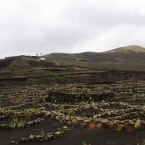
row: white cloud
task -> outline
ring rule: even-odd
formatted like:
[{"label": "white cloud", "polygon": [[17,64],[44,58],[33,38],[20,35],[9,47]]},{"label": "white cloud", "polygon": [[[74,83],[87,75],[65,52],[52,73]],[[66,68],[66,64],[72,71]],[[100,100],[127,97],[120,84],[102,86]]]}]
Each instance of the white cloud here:
[{"label": "white cloud", "polygon": [[94,51],[98,52],[107,50],[126,45],[139,45],[145,47],[144,37],[145,37],[144,29],[145,23],[145,17],[144,0],[88,0],[60,0],[30,0],[12,0],[2,0],[0,7],[0,57],[11,55],[30,54],[30,55],[42,52],[43,54],[47,54],[53,52],[75,52]]}]

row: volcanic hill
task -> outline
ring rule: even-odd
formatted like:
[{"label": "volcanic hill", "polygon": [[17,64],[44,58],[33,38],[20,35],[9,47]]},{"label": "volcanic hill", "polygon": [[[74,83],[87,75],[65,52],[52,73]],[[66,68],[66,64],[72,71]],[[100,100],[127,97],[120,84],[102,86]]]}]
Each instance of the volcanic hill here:
[{"label": "volcanic hill", "polygon": [[99,53],[95,52],[90,52],[76,53],[72,54],[66,53],[53,53],[46,55],[42,56],[44,57],[49,61],[82,61],[93,61],[100,62],[104,61],[111,62],[120,62],[137,61],[145,61],[145,48],[140,46],[134,45],[130,46],[129,46],[117,48],[109,51]]}]

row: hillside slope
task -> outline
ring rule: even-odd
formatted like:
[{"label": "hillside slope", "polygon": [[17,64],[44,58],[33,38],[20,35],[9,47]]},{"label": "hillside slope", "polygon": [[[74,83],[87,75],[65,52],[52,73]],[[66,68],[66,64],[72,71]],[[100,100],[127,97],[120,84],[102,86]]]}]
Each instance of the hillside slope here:
[{"label": "hillside slope", "polygon": [[104,53],[133,53],[131,52],[136,53],[143,53],[141,52],[145,53],[145,48],[141,47],[142,46],[133,45],[131,46],[129,46],[117,48],[109,51],[103,52]]},{"label": "hillside slope", "polygon": [[49,61],[67,61],[95,61],[99,62],[101,61],[118,62],[135,61],[145,61],[145,48],[135,45],[131,45],[133,46],[129,46],[117,48],[112,50],[100,53],[94,52],[87,52],[71,54],[63,53],[53,53],[43,56],[44,57]]}]

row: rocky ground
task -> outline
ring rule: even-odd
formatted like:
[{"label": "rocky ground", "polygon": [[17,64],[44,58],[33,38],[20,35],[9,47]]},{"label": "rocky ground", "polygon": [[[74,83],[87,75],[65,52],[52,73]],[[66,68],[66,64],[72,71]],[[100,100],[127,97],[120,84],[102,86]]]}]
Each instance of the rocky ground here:
[{"label": "rocky ground", "polygon": [[[145,81],[138,81],[129,80],[125,81],[119,81],[112,84],[94,84],[92,85],[79,83],[75,84],[58,84],[54,83],[53,85],[43,84],[29,85],[25,84],[21,85],[0,86],[0,92],[0,139],[1,145],[18,144],[24,144],[29,145],[33,144],[44,145],[48,144],[55,145],[59,144],[82,145],[134,145],[141,144],[145,136],[145,109],[144,105],[145,99]],[[92,99],[100,95],[102,98],[102,94],[107,94],[108,96],[103,99]],[[114,97],[110,99],[109,93],[114,93]],[[83,94],[84,95],[81,100],[77,98]],[[57,100],[57,98],[63,98],[63,100]],[[72,96],[75,101],[71,102]],[[47,99],[51,97],[51,100]]]}]

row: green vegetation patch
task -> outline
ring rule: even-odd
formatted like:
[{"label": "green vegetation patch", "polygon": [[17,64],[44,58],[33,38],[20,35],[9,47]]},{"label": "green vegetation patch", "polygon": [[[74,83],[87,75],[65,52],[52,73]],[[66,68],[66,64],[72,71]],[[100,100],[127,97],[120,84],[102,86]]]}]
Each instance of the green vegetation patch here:
[{"label": "green vegetation patch", "polygon": [[43,69],[46,67],[42,66],[36,66],[32,68],[34,69],[32,70],[36,70]]},{"label": "green vegetation patch", "polygon": [[144,138],[141,144],[138,143],[137,145],[145,145],[145,140]]},{"label": "green vegetation patch", "polygon": [[41,136],[44,137],[45,136],[45,132],[42,130],[41,132]]},{"label": "green vegetation patch", "polygon": [[135,76],[133,76],[128,80],[133,81],[136,79]]},{"label": "green vegetation patch", "polygon": [[45,74],[42,76],[45,78],[56,78],[58,75],[56,73],[50,72]]},{"label": "green vegetation patch", "polygon": [[90,145],[92,144],[88,144],[85,142],[84,141],[82,145]]},{"label": "green vegetation patch", "polygon": [[62,105],[57,109],[61,110],[64,110],[64,105]]},{"label": "green vegetation patch", "polygon": [[17,118],[13,118],[9,124],[11,126],[21,125],[25,125],[26,124],[26,120],[24,119],[25,120],[20,119],[20,120]]},{"label": "green vegetation patch", "polygon": [[75,111],[73,110],[69,110],[68,115],[71,116],[75,116]]},{"label": "green vegetation patch", "polygon": [[72,71],[77,70],[73,67],[69,66],[65,69],[68,71]]}]

